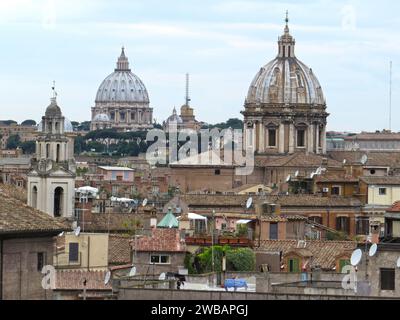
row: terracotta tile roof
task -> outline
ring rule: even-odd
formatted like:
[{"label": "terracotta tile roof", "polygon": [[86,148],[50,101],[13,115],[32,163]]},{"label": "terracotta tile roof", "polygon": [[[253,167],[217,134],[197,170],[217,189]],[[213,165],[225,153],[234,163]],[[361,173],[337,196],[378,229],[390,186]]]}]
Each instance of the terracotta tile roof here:
[{"label": "terracotta tile roof", "polygon": [[374,176],[369,176],[367,177],[362,177],[361,176],[360,181],[366,182],[364,183],[369,184],[374,185],[372,184],[381,185],[400,185],[400,176],[383,176],[377,177],[379,176],[373,177]]},{"label": "terracotta tile roof", "polygon": [[8,196],[1,192],[0,193],[0,235],[26,233],[48,233],[48,232],[56,234],[62,231],[71,229],[69,225],[58,220],[46,214],[31,207],[20,201]]},{"label": "terracotta tile roof", "polygon": [[344,137],[344,140],[348,141],[359,140],[387,140],[391,141],[396,140],[400,140],[400,133],[384,132],[362,132],[362,133],[354,135]]},{"label": "terracotta tile roof", "polygon": [[260,251],[274,252],[281,251],[283,255],[301,249],[307,249],[313,256],[311,266],[319,266],[323,269],[327,270],[331,270],[335,267],[336,257],[342,254],[356,249],[358,243],[350,241],[320,241],[316,240],[310,241],[306,241],[306,245],[305,248],[297,248],[297,240],[266,240],[261,242],[261,247],[255,250]]},{"label": "terracotta tile roof", "polygon": [[400,214],[400,201],[397,201],[391,206],[392,207],[386,210],[388,212],[399,212]]},{"label": "terracotta tile roof", "polygon": [[133,221],[138,219],[138,216],[136,214],[120,213],[91,213],[89,214],[85,214],[85,230],[89,232],[102,232],[106,231],[115,232],[123,232],[130,231],[130,228],[125,223],[130,220]]},{"label": "terracotta tile roof", "polygon": [[71,270],[56,270],[56,279],[55,290],[83,290],[84,288],[83,282],[86,278],[86,290],[112,290],[111,281],[106,285],[104,283],[105,276],[107,271],[93,271]]},{"label": "terracotta tile roof", "polygon": [[349,175],[346,175],[344,172],[342,173],[328,172],[324,174],[315,178],[316,183],[321,182],[343,182],[354,183],[358,183],[359,179]]},{"label": "terracotta tile roof", "polygon": [[296,153],[292,155],[280,156],[256,156],[255,161],[255,165],[259,167],[291,167],[296,168],[309,167],[313,167],[317,168],[322,165],[325,160],[327,161],[327,167],[341,167],[342,163],[334,159],[314,154]]},{"label": "terracotta tile roof", "polygon": [[18,200],[25,203],[27,202],[27,193],[25,188],[20,188],[13,185],[7,184],[0,184],[0,193],[2,193]]},{"label": "terracotta tile roof", "polygon": [[342,163],[345,158],[348,164],[355,163],[360,164],[361,157],[365,154],[369,157],[367,161],[366,166],[370,166],[389,167],[395,168],[400,167],[400,152],[396,151],[391,152],[373,151],[330,151],[328,153],[329,157],[338,161]]},{"label": "terracotta tile roof", "polygon": [[[283,207],[288,206],[303,206],[308,207],[329,206],[336,207],[350,206],[352,207],[361,205],[359,199],[348,197],[324,197],[317,195],[300,194],[298,195],[268,195],[263,198],[260,196],[252,196],[254,203],[265,200],[271,203],[279,204]],[[200,194],[196,195],[193,194],[187,195],[180,196],[181,201],[185,202],[190,207],[194,207],[199,206],[204,207],[211,206],[242,206],[243,208],[249,196],[247,195],[231,195],[209,194]]]},{"label": "terracotta tile roof", "polygon": [[128,264],[131,262],[132,250],[130,245],[131,237],[121,235],[111,234],[109,235],[108,258],[109,264],[117,265],[122,264]]},{"label": "terracotta tile roof", "polygon": [[[174,228],[169,229],[163,228],[153,228],[151,237],[147,236],[139,237],[136,241],[137,251],[154,252],[185,252],[186,248],[185,244],[180,239],[180,231]],[[134,250],[135,241],[131,241],[131,244]]]}]

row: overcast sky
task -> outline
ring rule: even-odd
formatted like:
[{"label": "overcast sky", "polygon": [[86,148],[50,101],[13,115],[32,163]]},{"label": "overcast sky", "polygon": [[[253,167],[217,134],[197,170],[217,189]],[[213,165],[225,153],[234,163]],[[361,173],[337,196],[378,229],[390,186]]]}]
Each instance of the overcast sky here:
[{"label": "overcast sky", "polygon": [[147,87],[155,117],[159,123],[171,113],[174,106],[179,107],[184,103],[185,73],[191,73],[190,95],[197,119],[212,123],[220,122],[232,117],[239,117],[249,85],[260,68],[277,55],[277,37],[283,33],[285,10],[289,10],[290,32],[296,38],[296,56],[310,67],[320,80],[328,105],[328,129],[356,131],[388,128],[389,92],[389,61],[393,60],[393,130],[400,131],[400,34],[400,1],[334,0],[239,1],[195,0],[142,1],[122,0],[0,0],[0,119],[13,119],[20,121],[30,118],[39,121],[49,103],[52,81],[56,80],[59,104],[68,119],[78,121],[90,120],[90,109],[93,105],[97,89],[103,79],[112,72],[123,44],[133,72],[139,76]]}]

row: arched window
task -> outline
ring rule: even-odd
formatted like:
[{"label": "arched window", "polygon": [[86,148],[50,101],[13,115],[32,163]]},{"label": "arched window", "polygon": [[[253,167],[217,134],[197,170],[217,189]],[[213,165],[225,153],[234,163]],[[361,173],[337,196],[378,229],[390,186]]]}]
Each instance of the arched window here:
[{"label": "arched window", "polygon": [[54,217],[61,217],[63,213],[64,194],[63,190],[64,191],[62,187],[57,187],[54,192],[54,209],[53,214],[54,212]]},{"label": "arched window", "polygon": [[37,201],[38,191],[36,186],[33,186],[32,190],[31,201],[31,206],[36,209],[37,207]]}]

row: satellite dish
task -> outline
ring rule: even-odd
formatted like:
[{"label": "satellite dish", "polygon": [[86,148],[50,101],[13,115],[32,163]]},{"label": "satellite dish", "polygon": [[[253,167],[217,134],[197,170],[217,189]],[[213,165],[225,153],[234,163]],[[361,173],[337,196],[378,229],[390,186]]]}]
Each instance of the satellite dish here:
[{"label": "satellite dish", "polygon": [[161,273],[159,277],[159,280],[165,280],[166,278],[166,274],[165,273]]},{"label": "satellite dish", "polygon": [[358,249],[354,250],[351,256],[351,265],[353,266],[357,266],[360,262],[362,257],[362,253],[361,249]]},{"label": "satellite dish", "polygon": [[377,251],[377,244],[373,243],[375,244],[372,244],[369,250],[369,256],[371,257],[375,255]]},{"label": "satellite dish", "polygon": [[81,231],[81,229],[79,225],[75,230],[75,232],[74,230],[75,236],[79,236]]},{"label": "satellite dish", "polygon": [[136,275],[136,268],[137,267],[133,266],[130,271],[129,274],[130,277],[132,277]]},{"label": "satellite dish", "polygon": [[142,203],[142,206],[146,206],[148,201],[147,198],[145,198]]},{"label": "satellite dish", "polygon": [[64,235],[64,231],[63,231],[57,236],[62,237]]},{"label": "satellite dish", "polygon": [[298,177],[299,173],[299,171],[298,169],[295,173],[295,177]]},{"label": "satellite dish", "polygon": [[347,162],[347,160],[345,158],[343,161],[343,164],[346,164]]},{"label": "satellite dish", "polygon": [[106,286],[109,282],[111,277],[111,273],[112,272],[108,271],[107,272],[104,279],[104,283]]},{"label": "satellite dish", "polygon": [[317,173],[313,172],[310,174],[310,178],[313,179],[316,174]]},{"label": "satellite dish", "polygon": [[291,179],[291,175],[289,174],[286,179],[286,182],[289,182]]},{"label": "satellite dish", "polygon": [[361,158],[360,162],[364,165],[366,164],[368,160],[368,157],[365,153]]},{"label": "satellite dish", "polygon": [[317,174],[315,175],[320,175],[322,172],[322,167],[318,167],[315,173]]},{"label": "satellite dish", "polygon": [[246,202],[246,207],[248,210],[251,206],[253,202],[253,198],[251,197],[249,197]]},{"label": "satellite dish", "polygon": [[400,268],[400,256],[397,261],[397,267]]}]

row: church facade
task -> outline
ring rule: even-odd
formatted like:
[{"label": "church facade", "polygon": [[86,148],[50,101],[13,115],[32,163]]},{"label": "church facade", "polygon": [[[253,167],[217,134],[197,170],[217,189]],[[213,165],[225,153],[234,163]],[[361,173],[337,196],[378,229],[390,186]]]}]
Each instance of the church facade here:
[{"label": "church facade", "polygon": [[130,131],[147,130],[153,128],[153,110],[149,105],[149,96],[146,88],[144,84],[138,76],[131,72],[128,59],[125,54],[124,48],[122,48],[121,54],[118,59],[116,68],[113,73],[106,77],[98,88],[94,107],[92,107],[91,130],[97,130],[110,128],[114,128],[120,131]]},{"label": "church facade", "polygon": [[63,116],[60,108],[57,104],[55,95],[51,100],[51,104],[47,108],[38,129],[38,136],[36,142],[36,157],[33,161],[32,167],[32,171],[28,173],[28,205],[41,211],[45,212],[54,217],[62,217],[71,218],[74,214],[75,188],[76,167],[74,157],[74,135],[72,131],[72,127],[68,120]]},{"label": "church facade", "polygon": [[283,35],[279,37],[277,57],[261,68],[254,78],[249,88],[242,113],[244,117],[244,143],[247,148],[251,148],[258,154],[284,155],[299,152],[326,154],[326,120],[329,115],[326,111],[326,104],[322,89],[317,78],[311,69],[295,57],[295,40],[289,33],[288,20],[286,16],[286,24]]}]

